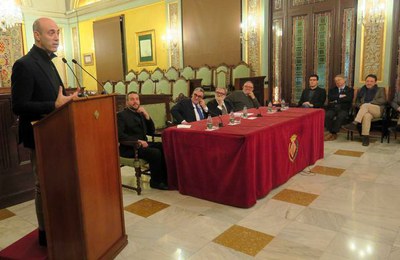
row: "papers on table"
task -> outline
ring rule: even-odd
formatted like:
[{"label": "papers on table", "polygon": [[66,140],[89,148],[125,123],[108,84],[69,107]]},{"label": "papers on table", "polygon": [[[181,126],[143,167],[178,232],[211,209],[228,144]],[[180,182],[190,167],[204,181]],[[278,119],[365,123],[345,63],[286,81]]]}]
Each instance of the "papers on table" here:
[{"label": "papers on table", "polygon": [[187,124],[181,124],[177,125],[177,128],[191,128],[191,125]]}]

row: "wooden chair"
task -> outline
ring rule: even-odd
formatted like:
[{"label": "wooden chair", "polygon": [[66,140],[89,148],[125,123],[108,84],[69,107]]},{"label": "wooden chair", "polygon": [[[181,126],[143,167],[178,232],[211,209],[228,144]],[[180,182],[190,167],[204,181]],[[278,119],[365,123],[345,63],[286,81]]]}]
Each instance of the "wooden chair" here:
[{"label": "wooden chair", "polygon": [[396,130],[397,123],[399,119],[400,113],[394,109],[390,106],[388,108],[388,138],[387,142],[390,143],[390,137],[392,133],[394,134],[394,138],[397,139],[397,128]]},{"label": "wooden chair", "polygon": [[213,79],[212,77],[213,75],[211,68],[207,65],[205,65],[197,69],[195,76],[196,76],[196,79],[201,79],[201,86],[206,90],[211,90]]},{"label": "wooden chair", "polygon": [[137,195],[141,195],[142,188],[141,185],[142,181],[141,178],[142,174],[150,175],[150,171],[149,170],[147,161],[146,161],[142,159],[138,158],[138,149],[139,149],[141,145],[139,142],[135,141],[120,141],[120,144],[126,145],[132,147],[133,150],[134,148],[134,158],[128,158],[120,156],[120,167],[126,166],[133,167],[135,171],[136,182],[136,186],[137,187],[124,184],[122,184],[122,187],[137,191]]},{"label": "wooden chair", "polygon": [[232,72],[231,73],[232,77],[231,82],[234,83],[236,78],[243,78],[250,77],[251,75],[251,70],[249,65],[243,61],[237,65],[232,68]]},{"label": "wooden chair", "polygon": [[114,82],[110,81],[105,81],[107,82],[103,82],[103,86],[106,92],[110,94],[110,93],[114,93]]},{"label": "wooden chair", "polygon": [[160,68],[156,68],[151,74],[150,78],[155,82],[158,82],[160,79],[164,77],[164,73]]},{"label": "wooden chair", "polygon": [[156,88],[156,94],[171,94],[172,92],[172,85],[170,81],[166,78],[164,77],[160,79],[158,83],[157,81]]},{"label": "wooden chair", "polygon": [[139,73],[137,77],[138,82],[141,83],[139,82],[143,82],[150,78],[150,72],[146,69],[142,69]]},{"label": "wooden chair", "polygon": [[214,69],[214,73],[213,77],[214,81],[213,85],[216,87],[229,88],[227,87],[231,84],[229,80],[230,78],[230,73],[229,75],[230,70],[229,66],[224,63],[223,63],[218,66],[218,67]]},{"label": "wooden chair", "polygon": [[169,80],[172,81],[176,81],[179,77],[179,72],[175,67],[171,66],[170,69],[169,67],[165,73],[165,77]]},{"label": "wooden chair", "polygon": [[127,92],[126,93],[127,88],[126,83],[125,81],[119,81],[115,83],[114,88],[114,93],[122,94],[126,94]]},{"label": "wooden chair", "polygon": [[189,97],[190,94],[189,93],[190,88],[189,83],[185,78],[180,77],[173,83],[172,88],[172,99],[174,100],[181,94],[185,96],[185,97]]},{"label": "wooden chair", "polygon": [[180,74],[180,76],[186,79],[187,80],[195,79],[196,78],[195,75],[195,70],[190,66],[185,66],[187,67],[183,68]]},{"label": "wooden chair", "polygon": [[128,82],[127,87],[127,93],[132,92],[130,91],[134,91],[138,93],[140,92],[140,86],[139,82],[135,79],[131,80],[133,81]]},{"label": "wooden chair", "polygon": [[155,94],[155,84],[150,78],[146,80],[141,84],[140,93],[141,94]]},{"label": "wooden chair", "polygon": [[125,76],[125,80],[128,81],[130,81],[134,79],[137,79],[137,75],[135,71],[133,70],[129,70],[128,74]]}]

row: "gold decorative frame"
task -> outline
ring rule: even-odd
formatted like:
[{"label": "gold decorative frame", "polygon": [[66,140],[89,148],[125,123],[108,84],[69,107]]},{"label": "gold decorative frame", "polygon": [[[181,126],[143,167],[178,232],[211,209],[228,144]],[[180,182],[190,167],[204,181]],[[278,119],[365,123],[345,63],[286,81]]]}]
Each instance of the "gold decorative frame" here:
[{"label": "gold decorative frame", "polygon": [[148,30],[150,31],[137,32],[136,34],[137,38],[136,45],[137,52],[138,66],[141,66],[156,65],[156,52],[155,45],[156,47],[155,40],[155,30]]},{"label": "gold decorative frame", "polygon": [[85,66],[89,66],[94,65],[93,57],[93,53],[85,53],[87,54],[83,54],[83,58],[84,64]]}]

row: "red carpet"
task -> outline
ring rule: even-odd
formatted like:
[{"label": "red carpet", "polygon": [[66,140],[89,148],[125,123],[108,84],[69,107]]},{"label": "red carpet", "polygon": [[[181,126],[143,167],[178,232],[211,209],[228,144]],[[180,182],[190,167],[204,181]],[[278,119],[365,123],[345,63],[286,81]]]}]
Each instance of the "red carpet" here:
[{"label": "red carpet", "polygon": [[36,229],[22,238],[1,251],[0,252],[0,260],[9,260],[13,259],[14,260],[18,259],[31,260],[42,260],[47,259],[47,248],[39,246],[38,241],[38,230]]}]

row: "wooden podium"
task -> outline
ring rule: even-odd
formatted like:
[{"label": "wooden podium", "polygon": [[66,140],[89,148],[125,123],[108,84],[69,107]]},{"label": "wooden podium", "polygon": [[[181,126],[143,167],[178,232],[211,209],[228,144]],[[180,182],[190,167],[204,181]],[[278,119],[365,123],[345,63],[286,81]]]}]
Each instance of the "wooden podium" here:
[{"label": "wooden podium", "polygon": [[49,259],[107,259],[114,258],[127,244],[124,222],[121,182],[118,151],[115,105],[115,97],[111,95],[104,95],[74,100],[64,105],[35,124],[34,129],[38,170],[42,194]]}]

